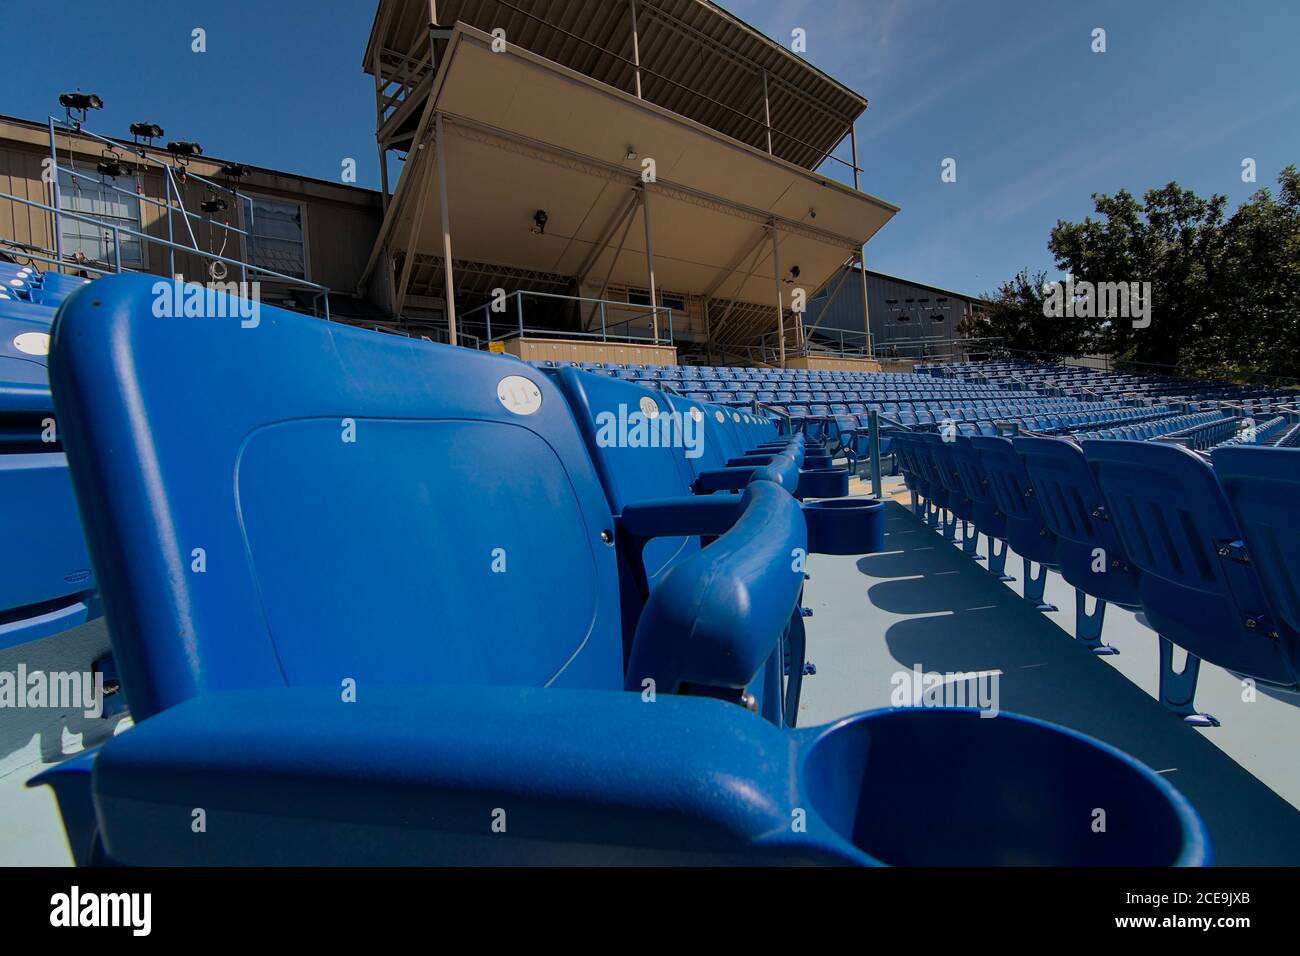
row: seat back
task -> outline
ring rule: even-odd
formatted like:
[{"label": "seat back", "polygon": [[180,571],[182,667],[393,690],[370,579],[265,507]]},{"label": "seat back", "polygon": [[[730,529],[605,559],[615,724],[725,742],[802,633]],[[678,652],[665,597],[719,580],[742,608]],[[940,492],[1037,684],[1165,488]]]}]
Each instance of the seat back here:
[{"label": "seat back", "polygon": [[1235,446],[1216,449],[1211,454],[1214,467],[1238,523],[1270,607],[1285,627],[1300,635],[1300,450],[1289,448],[1263,448]]},{"label": "seat back", "polygon": [[61,440],[63,431],[54,413],[46,366],[52,314],[48,308],[23,302],[0,302],[0,507],[3,511],[0,553],[0,648],[36,640],[83,622],[90,615],[95,582],[81,527]]},{"label": "seat back", "polygon": [[1023,462],[1008,438],[989,436],[970,436],[969,441],[978,454],[998,509],[1006,517],[1006,540],[1013,550],[1032,561],[1056,564],[1056,537],[1046,525],[1034,495],[1032,484]]},{"label": "seat back", "polygon": [[1136,569],[1128,559],[1121,540],[1106,510],[1102,494],[1079,446],[1063,439],[1024,436],[1013,439],[1013,446],[1024,462],[1043,520],[1058,539],[1058,555],[1062,576],[1071,584],[1096,597],[1131,607],[1140,604]]},{"label": "seat back", "polygon": [[[131,710],[138,720],[206,691],[271,686],[385,683],[540,685],[619,688],[623,683],[615,552],[609,506],[565,400],[543,373],[512,359],[354,329],[262,305],[256,328],[233,318],[156,318],[154,293],[178,295],[173,283],[126,275],[103,278],[67,301],[56,323],[50,376],[92,554],[101,579],[114,647]],[[217,295],[213,305],[239,316],[236,302]]]},{"label": "seat back", "polygon": [[1130,560],[1140,569],[1139,590],[1148,620],[1161,634],[1204,659],[1238,673],[1283,686],[1294,686],[1296,678],[1289,656],[1268,627],[1268,611],[1254,567],[1234,553],[1242,535],[1211,466],[1195,453],[1172,443],[1112,441],[1084,441],[1083,448]]}]

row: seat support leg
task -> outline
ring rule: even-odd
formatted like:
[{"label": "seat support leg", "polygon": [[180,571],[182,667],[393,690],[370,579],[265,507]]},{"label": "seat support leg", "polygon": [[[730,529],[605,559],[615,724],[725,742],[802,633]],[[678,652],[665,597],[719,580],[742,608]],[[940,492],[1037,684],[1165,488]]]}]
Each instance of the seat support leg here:
[{"label": "seat support leg", "polygon": [[1096,605],[1092,613],[1088,613],[1086,609],[1088,595],[1081,589],[1076,588],[1076,638],[1098,656],[1106,656],[1118,654],[1120,650],[1102,642],[1101,637],[1106,607],[1106,601],[1096,598]]},{"label": "seat support leg", "polygon": [[971,557],[975,560],[983,560],[984,556],[977,553],[978,549],[979,535],[973,523],[968,521],[963,520],[961,524],[962,530],[962,547],[963,553]]},{"label": "seat support leg", "polygon": [[1057,607],[1044,601],[1044,596],[1048,570],[1046,565],[1038,562],[1038,574],[1032,574],[1034,563],[1027,558],[1022,558],[1024,570],[1024,598],[1035,606],[1037,610],[1044,612],[1057,611]]},{"label": "seat support leg", "polygon": [[989,555],[988,570],[1002,582],[1007,583],[1015,580],[1014,576],[1008,575],[1005,570],[1008,547],[1007,542],[996,539],[989,536]]},{"label": "seat support leg", "polygon": [[945,512],[941,517],[944,538],[948,541],[955,541],[957,521],[957,517],[949,512]]},{"label": "seat support leg", "polygon": [[806,635],[803,615],[800,608],[796,607],[791,619],[787,634],[787,659],[784,708],[784,718],[787,726],[792,727],[796,725],[806,662]]},{"label": "seat support leg", "polygon": [[1198,712],[1193,703],[1199,675],[1200,658],[1189,651],[1182,672],[1175,672],[1173,665],[1174,643],[1160,635],[1160,664],[1159,691],[1161,703],[1183,718],[1186,723],[1202,727],[1220,727],[1220,721],[1210,714]]}]

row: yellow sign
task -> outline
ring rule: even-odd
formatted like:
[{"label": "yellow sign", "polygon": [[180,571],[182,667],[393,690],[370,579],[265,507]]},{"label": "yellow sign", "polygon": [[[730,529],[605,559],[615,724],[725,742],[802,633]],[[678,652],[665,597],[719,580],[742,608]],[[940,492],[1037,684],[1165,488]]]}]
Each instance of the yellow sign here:
[{"label": "yellow sign", "polygon": [[489,352],[499,354],[505,354],[505,347],[504,342],[498,341],[489,342]]}]

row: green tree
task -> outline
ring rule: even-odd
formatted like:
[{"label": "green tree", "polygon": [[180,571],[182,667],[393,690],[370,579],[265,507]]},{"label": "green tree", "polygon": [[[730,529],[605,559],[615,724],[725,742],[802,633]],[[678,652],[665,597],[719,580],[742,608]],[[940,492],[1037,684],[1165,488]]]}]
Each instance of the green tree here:
[{"label": "green tree", "polygon": [[1214,292],[1218,307],[1218,321],[1203,330],[1203,335],[1187,349],[1181,360],[1197,367],[1239,375],[1251,373],[1300,377],[1300,174],[1292,164],[1279,175],[1277,199],[1267,187],[1259,190],[1231,216],[1224,228],[1223,249]]},{"label": "green tree", "polygon": [[1047,246],[1055,256],[1059,268],[1079,281],[1098,282],[1151,283],[1151,322],[1146,328],[1133,328],[1133,323],[1120,318],[1062,319],[1086,325],[1083,334],[1100,351],[1157,364],[1176,365],[1185,349],[1214,327],[1220,315],[1214,288],[1223,251],[1225,197],[1218,195],[1203,199],[1173,183],[1145,193],[1141,204],[1125,190],[1113,196],[1093,194],[1095,209],[1100,218],[1087,217],[1081,224],[1058,220]]},{"label": "green tree", "polygon": [[969,334],[1002,336],[1008,348],[1073,355],[1094,352],[1194,373],[1244,377],[1260,374],[1300,377],[1300,175],[1293,164],[1279,174],[1277,196],[1268,188],[1260,189],[1227,218],[1225,196],[1202,198],[1174,183],[1145,192],[1140,203],[1129,191],[1093,195],[1095,214],[1080,222],[1058,221],[1047,243],[1059,269],[1079,283],[1151,283],[1150,325],[1136,328],[1130,319],[1112,316],[1044,318],[1043,274],[1032,276],[1024,269],[991,296],[986,313],[966,324]]},{"label": "green tree", "polygon": [[1085,329],[1073,320],[1049,317],[1044,310],[1044,288],[1048,278],[1045,272],[1032,274],[1025,268],[999,287],[995,293],[985,296],[985,307],[964,321],[958,332],[972,337],[994,336],[1002,339],[1004,346],[1017,352],[1070,355],[1082,354],[1087,349]]}]

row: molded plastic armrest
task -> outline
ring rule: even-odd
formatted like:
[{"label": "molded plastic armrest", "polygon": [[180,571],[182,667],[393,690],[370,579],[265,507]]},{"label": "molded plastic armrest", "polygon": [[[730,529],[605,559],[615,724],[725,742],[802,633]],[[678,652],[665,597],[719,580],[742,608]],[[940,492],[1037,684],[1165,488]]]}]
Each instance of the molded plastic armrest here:
[{"label": "molded plastic armrest", "polygon": [[137,865],[390,865],[848,862],[858,855],[842,840],[791,835],[796,759],[787,734],[735,706],[710,699],[662,696],[653,701],[621,691],[369,685],[361,679],[354,702],[343,702],[337,688],[271,688],[206,694],[151,718],[105,744],[94,766],[94,792],[106,854],[113,862]]},{"label": "molded plastic armrest", "polygon": [[630,654],[625,686],[640,691],[648,678],[659,693],[681,691],[685,686],[724,689],[737,698],[776,650],[797,603],[803,580],[808,541],[803,511],[787,491],[770,481],[753,481],[740,499],[742,512],[731,528],[707,547],[674,565],[656,584],[639,619]]}]

